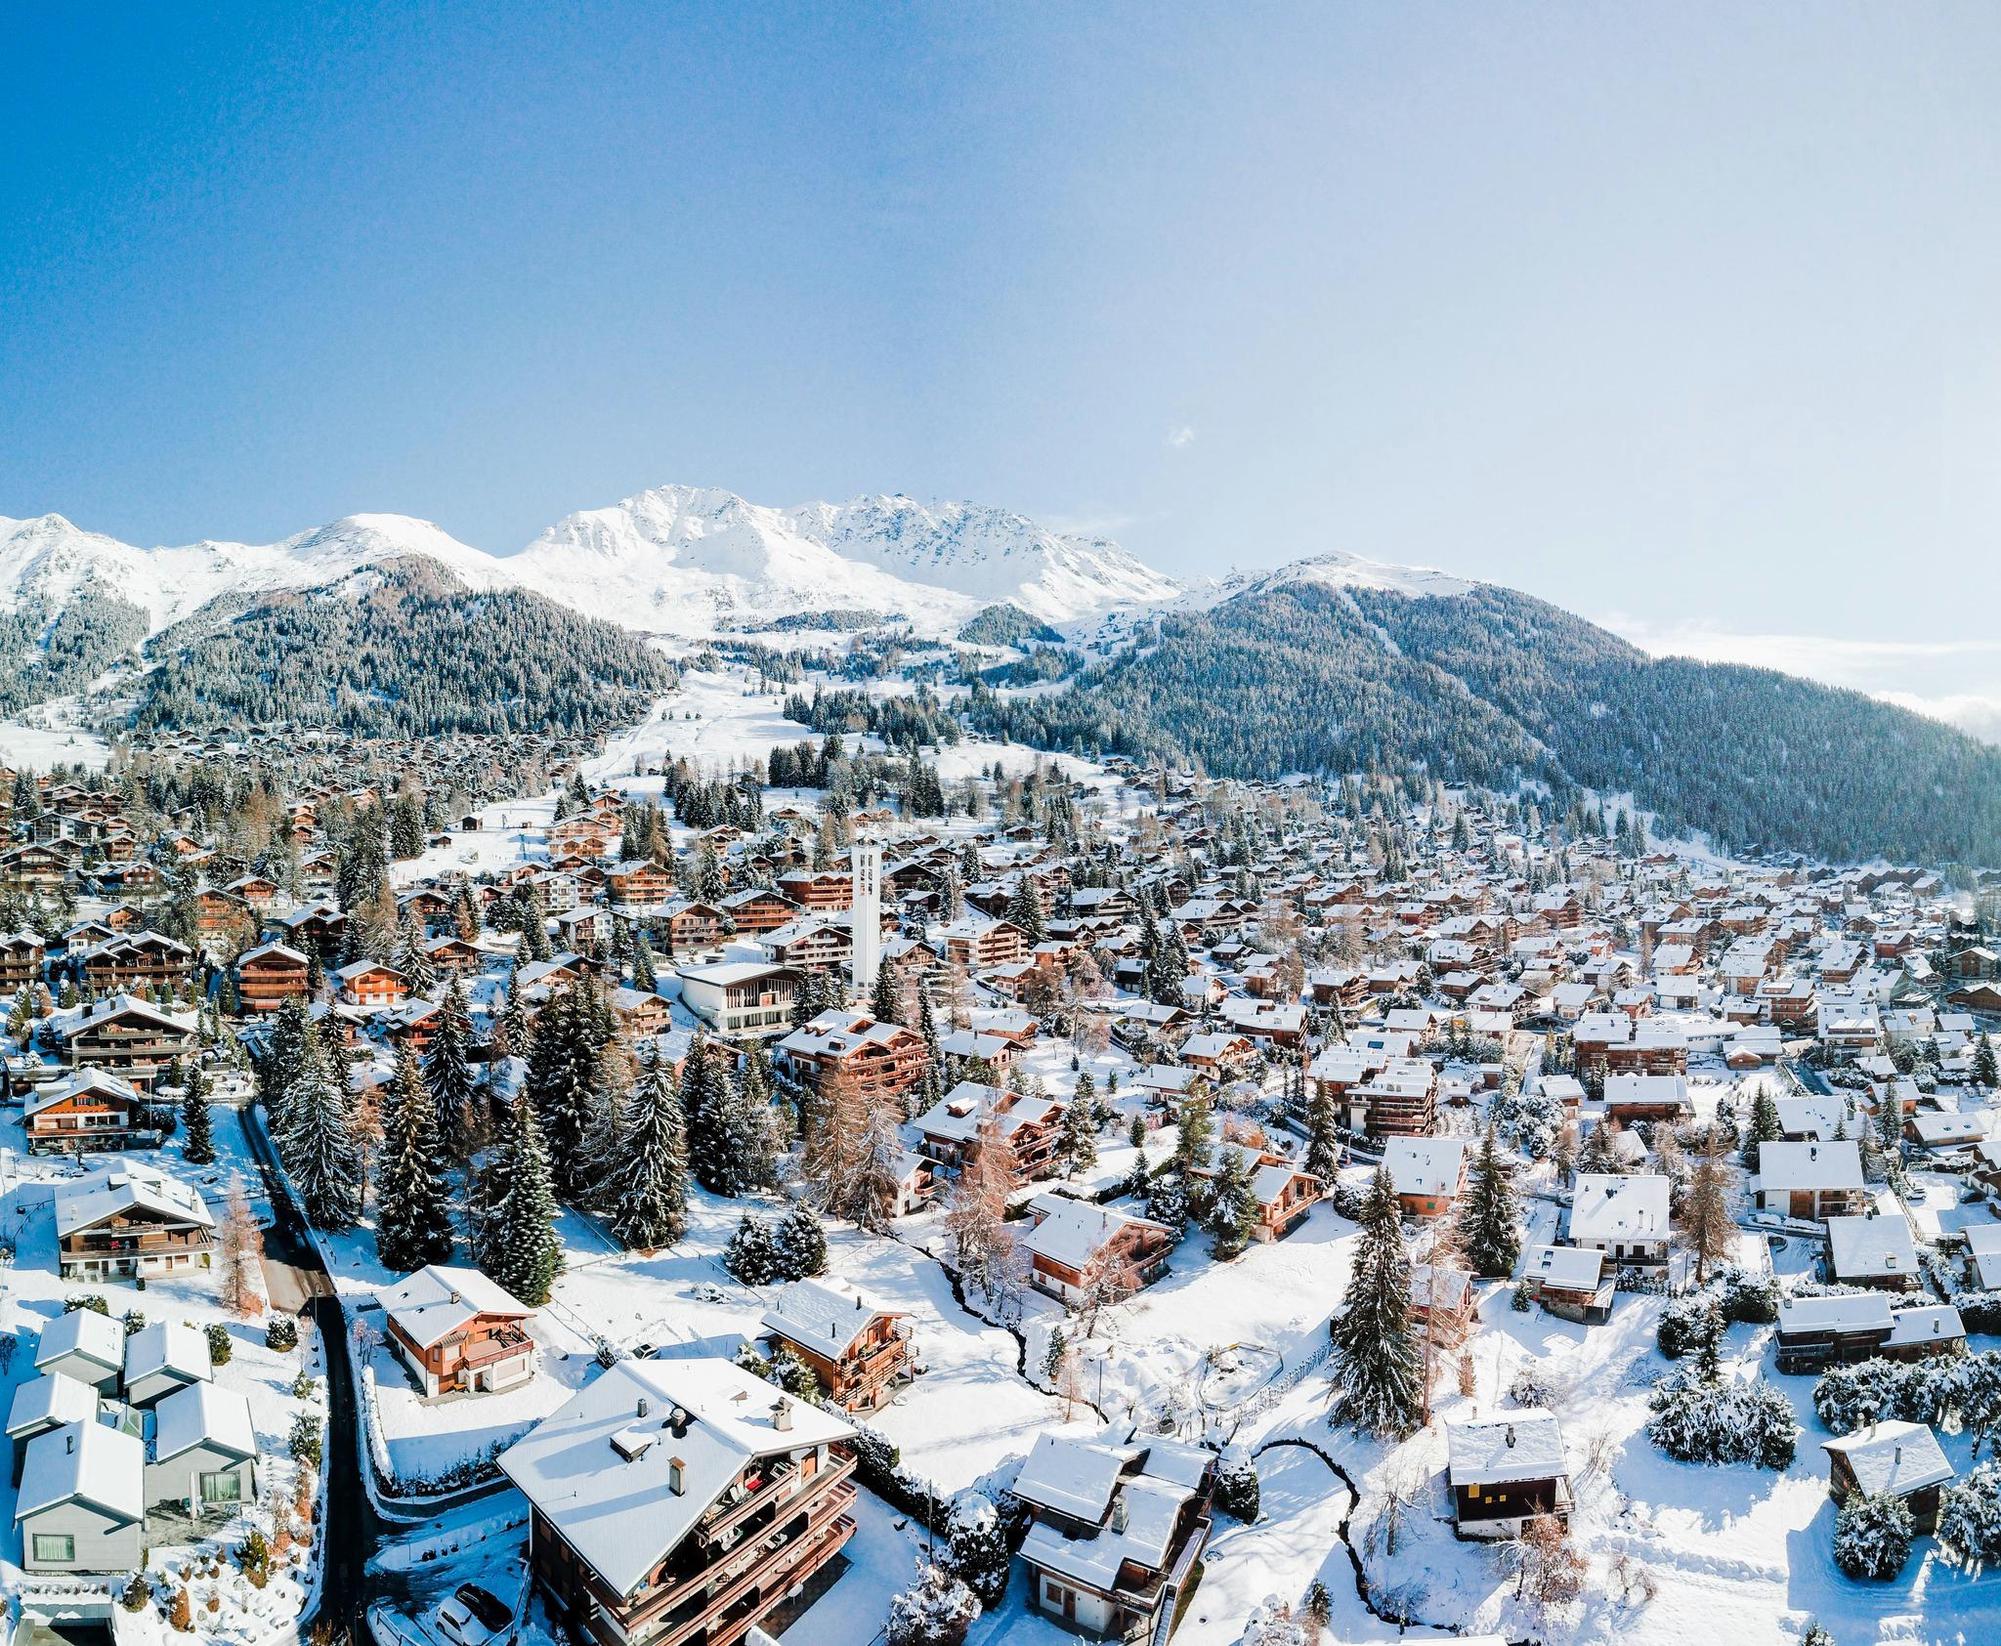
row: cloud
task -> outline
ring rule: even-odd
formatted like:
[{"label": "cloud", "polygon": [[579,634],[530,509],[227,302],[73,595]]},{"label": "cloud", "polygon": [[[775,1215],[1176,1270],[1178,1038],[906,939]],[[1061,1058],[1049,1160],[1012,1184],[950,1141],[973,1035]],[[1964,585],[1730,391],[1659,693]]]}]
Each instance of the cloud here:
[{"label": "cloud", "polygon": [[1196,431],[1192,425],[1183,424],[1171,428],[1165,436],[1166,444],[1172,449],[1184,449],[1196,440]]},{"label": "cloud", "polygon": [[1853,689],[1953,725],[1981,739],[2001,745],[2001,640],[1882,641],[1734,631],[1707,620],[1663,624],[1621,614],[1599,619],[1602,624],[1654,656],[1685,656],[1708,662],[1730,662],[1770,668],[1826,684]]}]

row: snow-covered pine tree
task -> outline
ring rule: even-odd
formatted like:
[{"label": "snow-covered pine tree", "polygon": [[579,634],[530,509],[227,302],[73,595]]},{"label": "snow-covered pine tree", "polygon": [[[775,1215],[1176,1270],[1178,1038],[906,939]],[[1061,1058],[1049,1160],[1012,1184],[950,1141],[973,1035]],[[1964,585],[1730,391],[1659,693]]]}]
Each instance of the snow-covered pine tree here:
[{"label": "snow-covered pine tree", "polygon": [[749,1214],[742,1217],[725,1248],[722,1261],[729,1273],[742,1284],[755,1287],[770,1284],[780,1273],[780,1259],[772,1229],[764,1220]]},{"label": "snow-covered pine tree", "polygon": [[448,1260],[452,1253],[450,1198],[441,1163],[432,1097],[407,1040],[398,1046],[394,1073],[382,1114],[383,1137],[376,1178],[376,1244],[382,1265],[398,1274]]},{"label": "snow-covered pine tree", "polygon": [[1760,1083],[1753,1098],[1749,1119],[1741,1145],[1740,1157],[1745,1171],[1755,1174],[1759,1169],[1759,1153],[1761,1144],[1781,1139],[1782,1125],[1774,1096],[1766,1084]]},{"label": "snow-covered pine tree", "polygon": [[938,1561],[951,1575],[963,1581],[986,1608],[997,1606],[1005,1595],[1010,1576],[1011,1552],[994,1500],[975,1489],[963,1493],[952,1505],[945,1546]]},{"label": "snow-covered pine tree", "polygon": [[827,1247],[825,1234],[818,1217],[808,1205],[795,1201],[779,1221],[773,1234],[780,1274],[788,1280],[817,1276],[825,1271],[827,1264]]},{"label": "snow-covered pine tree", "polygon": [[657,992],[658,986],[653,955],[644,930],[634,933],[632,967],[633,987],[647,993]]},{"label": "snow-covered pine tree", "polygon": [[1423,1407],[1421,1348],[1412,1331],[1410,1312],[1410,1263],[1403,1241],[1396,1190],[1387,1169],[1376,1169],[1362,1209],[1360,1235],[1341,1313],[1333,1324],[1336,1386],[1342,1391],[1338,1411],[1355,1428],[1382,1436],[1400,1437],[1415,1430]]},{"label": "snow-covered pine tree", "polygon": [[1494,1127],[1489,1123],[1473,1163],[1466,1192],[1457,1206],[1456,1217],[1460,1242],[1476,1273],[1487,1278],[1505,1278],[1511,1274],[1521,1252],[1521,1224],[1512,1178],[1500,1156]]},{"label": "snow-covered pine tree", "polygon": [[442,1164],[461,1164],[467,1159],[482,1133],[477,1087],[471,1074],[470,1057],[471,1028],[469,1004],[461,977],[454,973],[448,982],[422,1069],[429,1092]]},{"label": "snow-covered pine tree", "polygon": [[1207,1224],[1214,1237],[1211,1254],[1219,1261],[1229,1261],[1242,1253],[1254,1241],[1259,1219],[1259,1207],[1253,1190],[1252,1169],[1244,1151],[1226,1144],[1219,1152],[1219,1162],[1213,1182]]},{"label": "snow-covered pine tree", "polygon": [[893,1596],[885,1631],[885,1646],[961,1646],[972,1623],[981,1615],[981,1603],[964,1581],[948,1573],[939,1565],[920,1561],[917,1578],[912,1587]]},{"label": "snow-covered pine tree", "polygon": [[216,1157],[213,1141],[212,1122],[207,1083],[199,1058],[190,1059],[185,1077],[185,1092],[182,1103],[183,1155],[188,1163],[198,1165],[212,1164]]},{"label": "snow-covered pine tree", "polygon": [[537,1308],[545,1303],[563,1260],[554,1228],[557,1205],[552,1172],[534,1108],[524,1096],[508,1104],[497,1139],[478,1178],[478,1253],[480,1268],[518,1300]]},{"label": "snow-covered pine tree", "polygon": [[1308,1146],[1303,1167],[1331,1189],[1339,1171],[1342,1154],[1339,1132],[1339,1110],[1332,1092],[1322,1083],[1308,1105]]},{"label": "snow-covered pine tree", "polygon": [[1074,1175],[1095,1165],[1097,1158],[1096,1126],[1097,1122],[1095,1087],[1089,1072],[1083,1071],[1078,1074],[1073,1093],[1063,1112],[1059,1149],[1066,1166],[1066,1175]]},{"label": "snow-covered pine tree", "polygon": [[323,1230],[344,1230],[353,1226],[360,1216],[363,1196],[362,1161],[344,1081],[329,1067],[334,1060],[323,1053],[316,1028],[308,1027],[298,1073],[284,1101],[286,1129],[279,1141],[282,1161],[297,1191],[308,1223]]},{"label": "snow-covered pine tree", "polygon": [[392,963],[403,976],[412,993],[428,995],[436,983],[437,967],[425,946],[425,934],[412,906],[405,904],[398,915],[396,943]]},{"label": "snow-covered pine tree", "polygon": [[1976,1465],[1965,1477],[1947,1488],[1942,1497],[1935,1531],[1941,1550],[1950,1562],[1977,1572],[2001,1565],[2001,1464],[1992,1460]]},{"label": "snow-covered pine tree", "polygon": [[539,1131],[544,1139],[553,1184],[558,1197],[575,1205],[589,1200],[594,1185],[592,1141],[597,1129],[599,1057],[591,1022],[577,989],[554,992],[535,1023],[524,1091],[535,1110]]},{"label": "snow-covered pine tree", "polygon": [[1851,1579],[1885,1582],[1895,1578],[1908,1562],[1915,1526],[1911,1509],[1904,1499],[1889,1492],[1872,1494],[1853,1492],[1836,1515],[1833,1548],[1836,1565]]},{"label": "snow-covered pine tree", "polygon": [[629,1248],[651,1251],[677,1242],[685,1228],[687,1159],[681,1107],[670,1070],[657,1053],[644,1061],[628,1107],[619,1156],[608,1178],[613,1233]]},{"label": "snow-covered pine tree", "polygon": [[754,1111],[739,1080],[733,1078],[725,1052],[710,1046],[699,1033],[683,1067],[682,1097],[689,1114],[688,1143],[698,1181],[710,1192],[732,1198],[768,1183],[772,1177],[767,1114],[762,1105]]}]

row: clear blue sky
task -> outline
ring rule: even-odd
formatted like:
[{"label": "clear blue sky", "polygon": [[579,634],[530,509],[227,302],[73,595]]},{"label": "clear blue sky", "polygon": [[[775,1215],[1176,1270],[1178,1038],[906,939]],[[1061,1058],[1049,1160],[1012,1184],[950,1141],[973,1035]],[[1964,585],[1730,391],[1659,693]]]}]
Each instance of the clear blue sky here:
[{"label": "clear blue sky", "polygon": [[412,512],[500,552],[564,513],[672,479],[722,485],[772,503],[879,490],[978,498],[1105,529],[1182,575],[1334,548],[1449,567],[1648,624],[1977,646],[1991,637],[2001,575],[2001,7],[1947,6],[589,6],[13,6],[6,12],[0,156],[0,514],[56,512],[137,542],[274,537],[363,508]]}]

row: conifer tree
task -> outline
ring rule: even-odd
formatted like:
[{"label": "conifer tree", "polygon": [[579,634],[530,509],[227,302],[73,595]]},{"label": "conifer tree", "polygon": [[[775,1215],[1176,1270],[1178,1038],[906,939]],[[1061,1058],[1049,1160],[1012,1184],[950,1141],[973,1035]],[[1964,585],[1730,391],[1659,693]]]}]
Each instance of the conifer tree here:
[{"label": "conifer tree", "polygon": [[1308,1106],[1308,1145],[1303,1168],[1328,1185],[1332,1185],[1340,1169],[1342,1147],[1339,1135],[1339,1109],[1334,1095],[1322,1084]]},{"label": "conifer tree", "polygon": [[383,1140],[376,1181],[376,1243],[381,1262],[393,1272],[402,1273],[449,1260],[452,1252],[450,1201],[442,1166],[432,1095],[420,1071],[414,1051],[406,1040],[398,1047],[394,1074],[382,1115]]},{"label": "conifer tree", "polygon": [[658,985],[653,956],[645,932],[639,931],[634,934],[633,945],[633,973],[634,987],[643,992],[657,992]]},{"label": "conifer tree", "polygon": [[1362,1212],[1361,1231],[1341,1312],[1331,1328],[1335,1352],[1335,1383],[1344,1392],[1340,1410],[1357,1429],[1384,1437],[1403,1437],[1417,1427],[1423,1408],[1421,1347],[1412,1332],[1410,1313],[1410,1263],[1404,1246],[1395,1187],[1386,1168],[1376,1169]]},{"label": "conifer tree", "polygon": [[1747,1129],[1741,1147],[1741,1158],[1745,1171],[1756,1173],[1759,1169],[1760,1149],[1762,1144],[1777,1140],[1782,1136],[1782,1126],[1775,1099],[1767,1086],[1761,1082],[1754,1096]]},{"label": "conifer tree", "polygon": [[652,1250],[677,1242],[686,1223],[687,1145],[680,1102],[670,1070],[657,1053],[643,1062],[622,1133],[620,1156],[609,1175],[608,1195],[613,1233],[629,1248]]},{"label": "conifer tree", "polygon": [[1977,1084],[1991,1090],[2001,1083],[2001,1070],[1997,1070],[1997,1057],[1989,1033],[1984,1029],[1978,1037],[1972,1067],[1973,1078]]},{"label": "conifer tree", "polygon": [[1494,1127],[1490,1122],[1474,1160],[1465,1195],[1461,1198],[1455,1214],[1460,1242],[1476,1273],[1487,1278],[1504,1278],[1511,1274],[1521,1252],[1521,1226],[1514,1186],[1498,1149]]},{"label": "conifer tree", "polygon": [[525,1092],[534,1109],[557,1194],[572,1205],[587,1202],[593,1189],[591,1145],[597,1126],[599,1059],[591,1025],[577,989],[558,990],[545,1005],[536,1023],[529,1054]]},{"label": "conifer tree", "polygon": [[795,1201],[777,1225],[773,1237],[782,1271],[788,1279],[806,1278],[823,1273],[827,1264],[827,1248],[825,1234],[819,1219],[808,1205]]},{"label": "conifer tree", "polygon": [[519,1301],[537,1307],[546,1303],[555,1277],[561,1267],[561,1249],[553,1229],[557,1206],[551,1169],[533,1106],[523,1097],[509,1104],[497,1142],[477,1180],[479,1263],[485,1272]]},{"label": "conifer tree", "polygon": [[1227,1145],[1221,1152],[1212,1191],[1208,1225],[1214,1236],[1212,1255],[1220,1261],[1227,1261],[1241,1254],[1254,1240],[1259,1220],[1259,1206],[1253,1191],[1251,1167],[1244,1151]]},{"label": "conifer tree", "polygon": [[869,1014],[878,1021],[895,1022],[900,1020],[902,1010],[895,970],[888,966],[879,966],[873,987]]},{"label": "conifer tree", "polygon": [[188,1163],[198,1165],[211,1164],[216,1158],[212,1133],[212,1117],[208,1096],[206,1078],[198,1058],[191,1061],[185,1079],[185,1093],[182,1105],[183,1127],[183,1154]]},{"label": "conifer tree", "polygon": [[1705,1283],[1710,1265],[1726,1258],[1734,1246],[1737,1232],[1728,1202],[1733,1173],[1723,1159],[1721,1138],[1712,1131],[1703,1155],[1692,1176],[1681,1207],[1679,1240],[1696,1258],[1696,1285]]},{"label": "conifer tree", "polygon": [[698,1180],[711,1192],[732,1198],[769,1183],[775,1174],[770,1156],[768,1103],[753,1100],[743,1081],[732,1078],[721,1054],[712,1052],[703,1079],[709,1089],[701,1104],[701,1126],[688,1132]]},{"label": "conifer tree", "polygon": [[425,936],[412,905],[405,904],[398,915],[396,946],[392,963],[403,976],[411,993],[428,995],[436,982],[436,965],[425,946]]},{"label": "conifer tree", "polygon": [[1096,1119],[1096,1101],[1091,1077],[1087,1071],[1080,1073],[1070,1101],[1063,1111],[1060,1150],[1066,1163],[1066,1176],[1088,1169],[1097,1162]]},{"label": "conifer tree", "polygon": [[360,1216],[363,1194],[361,1155],[343,1078],[337,1078],[328,1065],[336,1060],[322,1050],[317,1030],[309,1026],[301,1055],[299,1071],[284,1101],[286,1128],[280,1140],[281,1157],[309,1223],[322,1230],[344,1230],[353,1226]]},{"label": "conifer tree", "polygon": [[479,1136],[477,1089],[470,1070],[470,1009],[462,979],[455,973],[449,980],[440,1007],[435,1030],[426,1053],[423,1070],[430,1097],[442,1164],[465,1162]]}]

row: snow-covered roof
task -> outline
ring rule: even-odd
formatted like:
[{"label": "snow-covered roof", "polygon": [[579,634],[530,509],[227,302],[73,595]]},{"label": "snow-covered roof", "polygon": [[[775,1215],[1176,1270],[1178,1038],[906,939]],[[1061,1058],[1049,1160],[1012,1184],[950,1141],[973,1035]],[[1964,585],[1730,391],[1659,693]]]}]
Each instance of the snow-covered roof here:
[{"label": "snow-covered roof", "polygon": [[785,1284],[762,1316],[763,1326],[797,1343],[809,1345],[830,1356],[839,1357],[880,1314],[901,1312],[887,1309],[847,1281],[836,1278],[806,1278]]},{"label": "snow-covered roof", "polygon": [[1084,1268],[1122,1228],[1134,1225],[1164,1230],[1166,1226],[1116,1210],[1050,1192],[1036,1196],[1030,1204],[1040,1221],[1018,1240],[1022,1249],[1073,1269]]},{"label": "snow-covered roof", "polygon": [[127,1161],[98,1172],[76,1183],[59,1186],[54,1195],[57,1234],[64,1236],[92,1227],[108,1218],[138,1209],[204,1227],[213,1227],[214,1220],[198,1190],[155,1167]]},{"label": "snow-covered roof", "polygon": [[1892,1331],[1885,1343],[1886,1348],[1910,1347],[1917,1344],[1962,1341],[1966,1334],[1962,1318],[1954,1305],[1927,1303],[1892,1310]]},{"label": "snow-covered roof", "polygon": [[51,1319],[41,1330],[35,1364],[42,1366],[69,1355],[80,1355],[115,1373],[123,1365],[124,1335],[121,1324],[94,1310],[78,1308]]},{"label": "snow-covered roof", "polygon": [[[499,1456],[501,1468],[580,1556],[621,1596],[632,1592],[664,1554],[678,1545],[749,1463],[851,1438],[855,1430],[835,1413],[785,1396],[772,1385],[724,1360],[617,1362]],[[683,1491],[672,1490],[673,1463],[680,1462]],[[780,1411],[788,1415],[789,1428],[778,1428]]]},{"label": "snow-covered roof", "polygon": [[1495,1417],[1448,1425],[1448,1474],[1453,1487],[1556,1478],[1567,1473],[1560,1427],[1555,1416],[1545,1411],[1528,1410]]},{"label": "snow-covered roof", "polygon": [[1578,1173],[1569,1223],[1569,1237],[1573,1242],[1604,1240],[1619,1242],[1666,1240],[1670,1234],[1670,1180],[1663,1174],[1618,1174]]},{"label": "snow-covered roof", "polygon": [[15,1512],[16,1521],[61,1503],[82,1500],[127,1524],[143,1520],[144,1442],[137,1436],[96,1421],[77,1421],[46,1432],[29,1441]]},{"label": "snow-covered roof", "polygon": [[1827,1219],[1832,1274],[1837,1278],[1874,1277],[1918,1277],[1918,1264],[1915,1242],[1908,1222],[1902,1217],[1833,1216]]},{"label": "snow-covered roof", "polygon": [[248,1399],[244,1394],[201,1381],[176,1391],[160,1401],[155,1411],[153,1461],[163,1462],[204,1443],[241,1458],[256,1458],[258,1450]]},{"label": "snow-covered roof", "polygon": [[1528,1248],[1523,1265],[1523,1277],[1539,1279],[1546,1285],[1561,1290],[1596,1290],[1603,1275],[1604,1254],[1596,1248],[1538,1244]]},{"label": "snow-covered roof", "polygon": [[1463,1139],[1399,1136],[1388,1139],[1382,1162],[1399,1194],[1408,1195],[1456,1194],[1459,1188],[1466,1145]]},{"label": "snow-covered roof", "polygon": [[17,1385],[11,1405],[6,1430],[9,1436],[18,1438],[26,1432],[71,1422],[95,1419],[100,1405],[96,1389],[58,1371],[44,1373]]},{"label": "snow-covered roof", "polygon": [[96,1093],[137,1106],[143,1105],[144,1100],[130,1084],[109,1070],[84,1067],[46,1085],[31,1089],[24,1102],[24,1116],[32,1116],[54,1105],[81,1095]]},{"label": "snow-covered roof", "polygon": [[1823,1443],[1824,1452],[1845,1457],[1860,1489],[1871,1496],[1887,1492],[1903,1496],[1954,1478],[1954,1473],[1929,1425],[1888,1419]]},{"label": "snow-covered roof", "polygon": [[1132,1451],[1043,1432],[1039,1434],[1011,1489],[1024,1502],[1085,1522],[1101,1522],[1109,1509],[1112,1495]]},{"label": "snow-covered roof", "polygon": [[1779,1325],[1781,1333],[1887,1329],[1893,1324],[1888,1296],[1878,1291],[1862,1294],[1788,1297],[1780,1300]]},{"label": "snow-covered roof", "polygon": [[378,1294],[378,1300],[390,1320],[417,1346],[429,1348],[484,1313],[520,1319],[534,1312],[478,1269],[429,1264]]},{"label": "snow-covered roof", "polygon": [[168,1372],[186,1381],[207,1380],[213,1376],[206,1334],[183,1322],[156,1321],[148,1324],[125,1339],[124,1376],[127,1383]]},{"label": "snow-covered roof", "polygon": [[1864,1185],[1858,1143],[1851,1139],[1802,1142],[1769,1141],[1760,1146],[1758,1185],[1760,1192],[1787,1191],[1793,1189],[1860,1189]]}]

